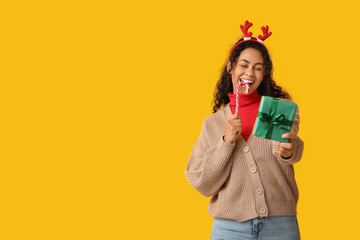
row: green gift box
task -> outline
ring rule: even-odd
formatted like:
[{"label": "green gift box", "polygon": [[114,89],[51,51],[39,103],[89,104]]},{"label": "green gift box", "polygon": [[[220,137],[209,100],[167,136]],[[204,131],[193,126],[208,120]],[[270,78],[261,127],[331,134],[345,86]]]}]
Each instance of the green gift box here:
[{"label": "green gift box", "polygon": [[255,123],[253,131],[253,135],[264,138],[278,141],[283,142],[288,142],[288,139],[282,139],[281,135],[288,132],[291,132],[291,129],[296,111],[297,107],[295,103],[284,101],[270,97],[262,96],[257,117]]}]

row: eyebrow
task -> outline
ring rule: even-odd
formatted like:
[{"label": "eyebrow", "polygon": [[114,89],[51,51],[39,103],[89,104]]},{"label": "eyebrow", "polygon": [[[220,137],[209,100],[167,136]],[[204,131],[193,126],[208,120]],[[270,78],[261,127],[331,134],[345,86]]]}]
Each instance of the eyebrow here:
[{"label": "eyebrow", "polygon": [[[243,61],[249,64],[251,63],[249,61],[245,59],[242,59],[239,61]],[[260,65],[264,66],[264,64],[262,63],[255,63],[255,65]]]}]

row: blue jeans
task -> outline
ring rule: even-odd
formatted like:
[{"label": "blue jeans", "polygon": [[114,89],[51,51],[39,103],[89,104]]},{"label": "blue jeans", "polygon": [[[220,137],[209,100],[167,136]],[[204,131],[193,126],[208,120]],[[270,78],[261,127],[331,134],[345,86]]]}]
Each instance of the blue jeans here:
[{"label": "blue jeans", "polygon": [[239,222],[232,220],[227,219],[215,218],[213,224],[211,234],[211,240],[252,240],[256,239],[261,240],[300,240],[300,234],[297,220],[297,216],[271,216],[269,217],[252,219],[244,222]]}]

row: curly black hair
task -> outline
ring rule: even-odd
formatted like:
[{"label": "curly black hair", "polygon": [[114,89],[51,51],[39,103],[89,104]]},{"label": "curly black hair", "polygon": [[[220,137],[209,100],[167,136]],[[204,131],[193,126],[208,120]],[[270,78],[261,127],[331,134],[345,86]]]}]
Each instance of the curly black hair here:
[{"label": "curly black hair", "polygon": [[[245,41],[237,46],[233,51],[227,62],[230,60],[230,70],[227,69],[227,63],[225,65],[219,80],[216,85],[214,96],[213,109],[214,114],[218,110],[223,106],[230,102],[228,95],[228,93],[233,92],[233,88],[231,76],[230,72],[237,59],[242,51],[247,48],[252,48],[256,49],[260,51],[263,57],[264,61],[265,70],[262,82],[257,89],[258,93],[263,96],[291,99],[291,96],[279,86],[275,82],[272,78],[273,67],[271,59],[269,54],[266,48],[261,44],[255,41]],[[237,43],[242,40],[241,38]]]}]

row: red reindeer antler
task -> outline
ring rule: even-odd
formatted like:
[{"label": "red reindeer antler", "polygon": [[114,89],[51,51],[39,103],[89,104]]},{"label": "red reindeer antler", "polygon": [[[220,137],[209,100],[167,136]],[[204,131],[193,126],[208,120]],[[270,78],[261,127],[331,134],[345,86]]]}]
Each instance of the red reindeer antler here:
[{"label": "red reindeer antler", "polygon": [[252,36],[252,32],[248,32],[248,30],[253,24],[248,22],[247,20],[244,25],[245,26],[241,25],[240,24],[240,28],[243,33],[244,37],[250,37]]},{"label": "red reindeer antler", "polygon": [[263,36],[259,35],[258,34],[258,39],[263,40],[261,41],[266,41],[264,40],[271,36],[272,32],[268,32],[269,28],[268,26],[265,27],[261,27],[263,34]]}]

